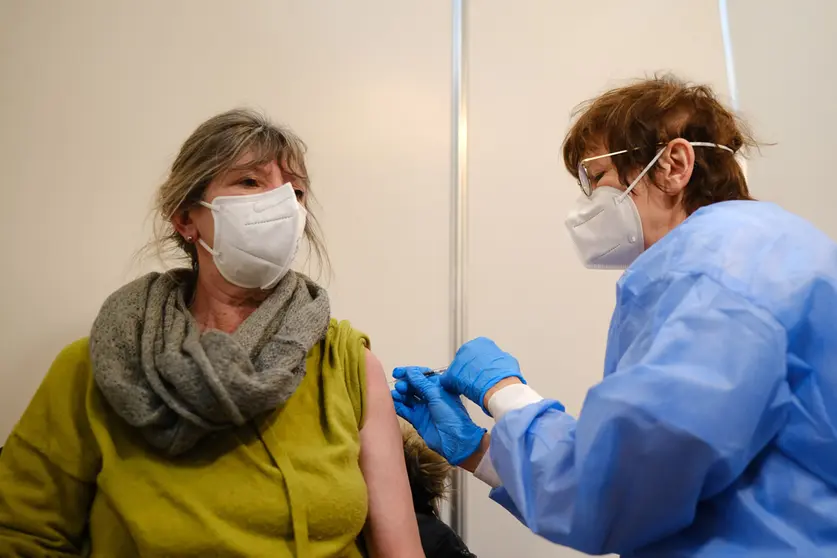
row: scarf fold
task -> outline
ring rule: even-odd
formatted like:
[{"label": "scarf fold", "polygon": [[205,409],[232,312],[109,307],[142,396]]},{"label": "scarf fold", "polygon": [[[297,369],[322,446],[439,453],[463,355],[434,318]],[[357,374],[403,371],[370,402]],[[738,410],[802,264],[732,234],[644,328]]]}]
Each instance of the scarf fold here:
[{"label": "scarf fold", "polygon": [[195,283],[194,271],[182,269],[161,274],[151,273],[119,289],[107,299],[94,323],[90,338],[90,351],[95,381],[109,404],[122,419],[139,430],[150,444],[172,456],[186,452],[210,432],[241,425],[258,415],[281,406],[291,397],[305,375],[305,360],[310,349],[325,337],[330,322],[330,308],[327,292],[302,274],[290,271],[254,312],[231,334],[213,330],[201,331],[186,305],[186,294]]}]

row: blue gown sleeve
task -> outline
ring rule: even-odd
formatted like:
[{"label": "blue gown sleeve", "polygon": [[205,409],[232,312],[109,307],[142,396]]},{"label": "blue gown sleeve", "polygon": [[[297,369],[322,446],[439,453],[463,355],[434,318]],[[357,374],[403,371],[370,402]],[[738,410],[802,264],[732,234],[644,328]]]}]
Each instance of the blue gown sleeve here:
[{"label": "blue gown sleeve", "polygon": [[490,495],[537,534],[555,543],[591,554],[628,553],[684,529],[693,521],[697,503],[726,489],[775,435],[785,420],[790,394],[786,381],[786,332],[768,312],[705,276],[685,277],[674,287],[678,296],[661,296],[648,324],[631,343],[613,373],[589,391],[578,421],[566,414],[558,402],[546,400],[506,414],[494,427],[489,454],[503,484]]}]

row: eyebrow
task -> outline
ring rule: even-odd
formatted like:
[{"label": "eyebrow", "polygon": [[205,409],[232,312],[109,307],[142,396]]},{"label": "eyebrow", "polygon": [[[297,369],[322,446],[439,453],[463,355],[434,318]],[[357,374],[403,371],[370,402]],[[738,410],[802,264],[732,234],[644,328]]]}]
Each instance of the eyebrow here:
[{"label": "eyebrow", "polygon": [[252,171],[252,169],[244,169],[240,168],[238,169],[232,169],[227,172],[225,178],[226,181],[235,182],[250,177],[257,178]]},{"label": "eyebrow", "polygon": [[245,164],[234,166],[228,170],[228,175],[239,178],[249,175],[254,175],[263,178],[269,174],[262,168],[266,165],[270,163],[269,159],[267,162],[252,161]]},{"label": "eyebrow", "polygon": [[253,171],[262,173],[265,172],[259,169],[273,162],[279,162],[271,157],[267,157],[262,159],[251,159],[243,163],[234,165],[230,167],[230,171]]}]

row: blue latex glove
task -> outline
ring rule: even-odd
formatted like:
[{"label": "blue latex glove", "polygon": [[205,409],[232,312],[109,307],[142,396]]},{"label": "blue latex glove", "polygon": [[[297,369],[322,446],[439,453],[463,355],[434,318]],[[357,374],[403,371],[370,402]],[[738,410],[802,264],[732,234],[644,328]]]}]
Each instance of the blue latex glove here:
[{"label": "blue latex glove", "polygon": [[526,383],[520,371],[518,361],[511,355],[503,351],[489,338],[480,337],[466,343],[459,349],[453,361],[441,378],[441,384],[444,389],[450,392],[463,395],[481,407],[486,414],[490,414],[484,406],[484,398],[486,393],[501,380],[512,377],[518,378],[521,382]]},{"label": "blue latex glove", "polygon": [[439,375],[427,377],[422,373],[431,369],[427,368],[412,367],[396,368],[392,376],[399,380],[391,393],[397,414],[412,424],[431,449],[442,456],[452,465],[458,465],[477,450],[486,431],[473,422],[459,397],[447,392],[441,387]]}]

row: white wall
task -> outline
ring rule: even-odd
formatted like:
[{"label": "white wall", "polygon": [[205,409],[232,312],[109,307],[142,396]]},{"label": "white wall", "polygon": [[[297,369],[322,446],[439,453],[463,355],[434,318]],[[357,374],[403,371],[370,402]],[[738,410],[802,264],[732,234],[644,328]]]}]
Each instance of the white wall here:
[{"label": "white wall", "polygon": [[[562,401],[570,413],[578,413],[588,388],[601,379],[607,326],[613,306],[617,273],[585,270],[578,262],[562,221],[581,190],[563,167],[560,150],[572,107],[607,87],[659,70],[670,70],[688,79],[711,83],[722,93],[726,91],[723,48],[716,2],[707,0],[696,2],[598,0],[582,2],[480,0],[469,4],[469,107],[470,247],[468,297],[470,336],[488,335],[518,357],[528,382],[542,394]],[[531,535],[498,506],[487,505],[487,488],[472,479],[468,487],[468,542],[479,557],[553,557],[578,555]]]},{"label": "white wall", "polygon": [[733,55],[741,113],[752,123],[758,140],[776,145],[763,147],[761,157],[755,158],[749,166],[751,188],[756,197],[774,202],[809,219],[833,238],[837,239],[837,189],[834,185],[833,164],[837,150],[837,103],[834,98],[837,87],[837,4],[830,0],[802,0],[794,2],[751,0],[729,0],[729,15]]},{"label": "white wall", "polygon": [[334,316],[349,319],[372,336],[374,350],[388,367],[404,362],[444,363],[449,354],[450,74],[450,11],[446,2],[357,0],[350,3],[321,0],[186,0],[53,2],[49,0],[0,0],[0,235],[4,249],[0,291],[0,445],[13,426],[58,350],[87,333],[104,297],[155,261],[137,264],[133,253],[151,237],[147,219],[153,193],[180,145],[202,120],[239,104],[260,107],[278,121],[289,124],[310,146],[309,166],[336,275],[330,284]]}]

